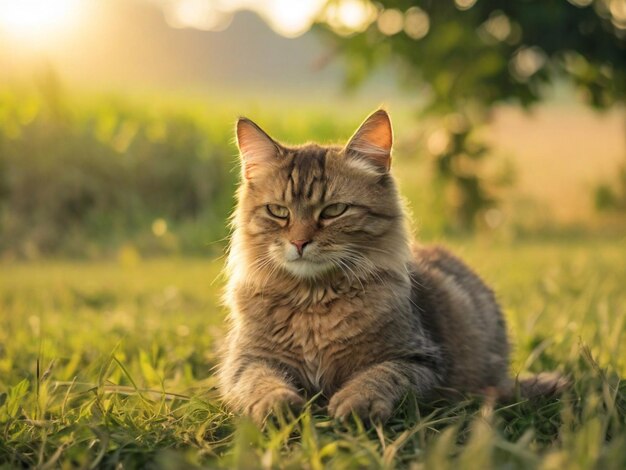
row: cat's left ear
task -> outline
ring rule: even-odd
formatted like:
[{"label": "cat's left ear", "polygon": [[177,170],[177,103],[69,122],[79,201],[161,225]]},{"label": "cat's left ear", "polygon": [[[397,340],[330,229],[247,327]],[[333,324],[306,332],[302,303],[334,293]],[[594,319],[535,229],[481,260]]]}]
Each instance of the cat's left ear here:
[{"label": "cat's left ear", "polygon": [[276,142],[256,124],[252,121],[246,118],[239,118],[236,125],[237,144],[241,153],[243,174],[246,179],[250,179],[257,169],[270,168],[274,166],[278,157],[280,150],[280,145]]},{"label": "cat's left ear", "polygon": [[352,137],[345,148],[345,152],[347,156],[356,158],[364,161],[372,165],[376,170],[389,171],[391,163],[391,150],[393,142],[393,133],[390,119],[388,114],[385,110],[379,109],[369,116],[361,125]]}]

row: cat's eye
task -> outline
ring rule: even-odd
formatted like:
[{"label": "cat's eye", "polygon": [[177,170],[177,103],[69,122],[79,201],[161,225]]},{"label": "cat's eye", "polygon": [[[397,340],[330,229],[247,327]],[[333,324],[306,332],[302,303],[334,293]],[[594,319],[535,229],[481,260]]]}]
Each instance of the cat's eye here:
[{"label": "cat's eye", "polygon": [[274,204],[268,204],[266,207],[268,213],[274,217],[281,219],[285,219],[288,218],[289,214],[289,210],[285,207],[280,205]]},{"label": "cat's eye", "polygon": [[348,209],[348,205],[343,203],[335,203],[337,204],[332,204],[324,208],[320,214],[320,219],[329,219],[337,217],[341,215]]}]

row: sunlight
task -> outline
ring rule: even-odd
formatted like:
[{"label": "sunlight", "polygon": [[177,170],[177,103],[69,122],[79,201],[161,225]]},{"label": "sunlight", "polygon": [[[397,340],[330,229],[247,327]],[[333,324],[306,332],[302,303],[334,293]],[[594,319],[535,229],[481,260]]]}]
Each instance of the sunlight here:
[{"label": "sunlight", "polygon": [[192,28],[215,31],[223,30],[230,24],[234,14],[238,11],[243,10],[253,11],[262,17],[275,32],[285,37],[297,37],[309,30],[317,17],[324,4],[324,0],[300,0],[296,2],[292,0],[232,0],[214,3],[203,0],[175,0],[165,2],[163,6],[168,24],[178,28]]},{"label": "sunlight", "polygon": [[343,1],[330,3],[325,10],[325,20],[336,33],[342,35],[349,35],[358,32],[364,31],[372,22],[376,20],[378,13],[377,9],[370,1],[356,0],[341,0]]},{"label": "sunlight", "polygon": [[[242,10],[253,11],[260,15],[275,32],[283,36],[292,38],[300,36],[309,30],[316,21],[326,22],[337,34],[348,35],[365,30],[376,18],[379,10],[368,0],[339,0],[328,4],[323,0],[242,0],[226,0],[214,3],[203,0],[155,0],[163,5],[168,25],[179,28],[192,28],[216,31],[225,29],[230,23],[234,14]],[[421,36],[425,35],[422,24],[420,32]]]},{"label": "sunlight", "polygon": [[256,7],[261,15],[266,19],[274,31],[286,37],[296,37],[301,35],[310,29],[324,2],[319,0],[310,0],[302,2],[295,2],[291,0],[275,0],[264,2],[256,2]]},{"label": "sunlight", "polygon": [[0,32],[21,40],[38,40],[47,39],[50,34],[63,31],[75,22],[78,15],[78,10],[81,3],[80,0],[0,0]]},{"label": "sunlight", "polygon": [[164,12],[169,25],[176,28],[192,28],[209,31],[220,31],[226,29],[230,24],[232,20],[232,12],[226,11],[222,11],[213,4],[202,0],[180,0],[177,2],[169,2],[164,5]]}]

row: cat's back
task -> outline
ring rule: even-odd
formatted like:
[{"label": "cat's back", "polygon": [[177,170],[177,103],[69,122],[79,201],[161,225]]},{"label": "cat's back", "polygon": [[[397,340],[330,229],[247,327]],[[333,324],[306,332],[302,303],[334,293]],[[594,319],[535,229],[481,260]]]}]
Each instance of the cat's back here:
[{"label": "cat's back", "polygon": [[470,391],[478,391],[487,387],[503,386],[507,379],[508,356],[509,350],[504,319],[491,289],[463,262],[444,248],[436,246],[414,247],[411,270],[412,282],[412,303],[416,314],[435,342],[439,344],[444,354],[444,365],[445,387]]}]

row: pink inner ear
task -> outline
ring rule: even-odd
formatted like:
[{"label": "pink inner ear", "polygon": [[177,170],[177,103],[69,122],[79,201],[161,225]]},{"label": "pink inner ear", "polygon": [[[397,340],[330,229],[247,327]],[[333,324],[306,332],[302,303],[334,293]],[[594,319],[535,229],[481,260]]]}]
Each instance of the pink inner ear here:
[{"label": "pink inner ear", "polygon": [[350,141],[346,149],[360,156],[369,161],[378,167],[388,170],[390,166],[391,158],[390,154],[393,141],[393,134],[391,124],[389,117],[385,111],[379,110],[366,119]]},{"label": "pink inner ear", "polygon": [[258,132],[250,124],[246,123],[239,123],[237,130],[237,134],[238,144],[241,152],[244,156],[249,155],[255,146],[255,142],[258,138]]},{"label": "pink inner ear", "polygon": [[390,122],[386,114],[383,114],[374,114],[365,124],[362,128],[363,134],[359,137],[372,145],[391,152],[392,142],[392,132]]},{"label": "pink inner ear", "polygon": [[256,168],[273,165],[277,156],[278,146],[270,137],[255,124],[246,119],[240,119],[237,123],[237,142],[241,153],[244,173],[244,178],[249,179]]}]

